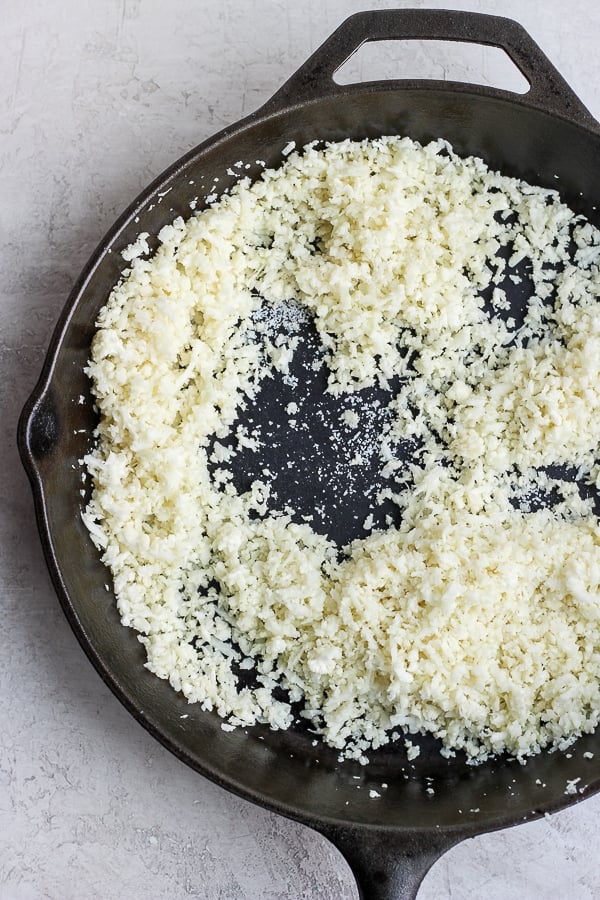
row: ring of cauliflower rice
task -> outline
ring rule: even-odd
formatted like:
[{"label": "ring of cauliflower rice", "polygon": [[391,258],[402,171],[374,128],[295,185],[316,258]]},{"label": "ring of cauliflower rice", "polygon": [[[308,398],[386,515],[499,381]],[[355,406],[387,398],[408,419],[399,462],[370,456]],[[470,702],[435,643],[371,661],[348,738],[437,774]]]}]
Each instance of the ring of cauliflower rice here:
[{"label": "ring of cauliflower rice", "polygon": [[[285,730],[299,713],[342,756],[358,758],[401,735],[432,733],[447,756],[462,749],[473,762],[506,751],[522,760],[548,746],[563,746],[597,726],[600,707],[600,529],[593,507],[600,428],[600,232],[562,203],[558,193],[492,172],[479,158],[460,158],[444,140],[423,146],[407,138],[309,145],[251,183],[246,177],[205,211],[162,228],[153,256],[142,234],[126,256],[130,264],[99,315],[88,369],[100,415],[95,449],[84,460],[94,488],[83,519],[110,569],[122,623],[135,629],[147,651],[147,667],[187,697],[224,717],[226,728],[260,722]],[[400,508],[400,524],[355,540],[341,556],[331,540],[272,505],[268,477],[241,494],[233,486],[222,441],[236,426],[241,409],[275,367],[285,370],[296,349],[295,339],[266,345],[249,326],[257,309],[275,310],[292,299],[309,311],[325,349],[330,391],[340,395],[394,380],[389,423],[380,438],[381,468],[399,480],[388,496]],[[512,318],[503,284],[520,281],[517,266],[525,267],[532,291],[519,322]],[[396,443],[409,437],[420,448],[409,471],[395,454]],[[550,474],[554,465],[576,471],[577,481]],[[251,685],[239,681],[244,669],[254,672]],[[533,501],[540,492],[555,499],[547,505]]]}]

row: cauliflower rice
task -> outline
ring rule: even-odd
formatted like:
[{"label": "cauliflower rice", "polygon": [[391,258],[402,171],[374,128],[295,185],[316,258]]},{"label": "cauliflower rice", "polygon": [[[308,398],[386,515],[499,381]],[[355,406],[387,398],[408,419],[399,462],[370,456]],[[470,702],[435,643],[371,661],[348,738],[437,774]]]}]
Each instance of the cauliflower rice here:
[{"label": "cauliflower rice", "polygon": [[[521,759],[595,729],[600,712],[600,529],[593,507],[600,428],[600,232],[564,205],[557,193],[491,172],[479,158],[459,158],[444,140],[423,146],[407,138],[387,137],[376,140],[307,146],[252,183],[246,178],[202,213],[163,228],[153,256],[142,234],[126,257],[130,264],[99,315],[88,372],[101,416],[95,449],[85,459],[94,489],[83,518],[110,571],[123,624],[136,630],[147,651],[147,667],[189,698],[238,727],[262,722],[283,730],[300,714],[328,744],[365,762],[364,753],[404,734],[432,733],[448,755],[462,749],[473,762],[504,751]],[[343,548],[275,503],[267,474],[239,493],[230,474],[232,433],[244,444],[243,410],[276,369],[285,374],[298,347],[298,335],[275,340],[257,325],[257,311],[281,309],[299,303],[318,330],[328,369],[328,391],[341,397],[375,385],[391,390],[387,421],[377,438],[380,468],[394,484],[376,498],[397,505],[400,524],[373,531]],[[521,280],[523,266],[532,285],[522,316],[512,315],[504,287]],[[408,439],[416,447],[410,466],[397,450]]]}]

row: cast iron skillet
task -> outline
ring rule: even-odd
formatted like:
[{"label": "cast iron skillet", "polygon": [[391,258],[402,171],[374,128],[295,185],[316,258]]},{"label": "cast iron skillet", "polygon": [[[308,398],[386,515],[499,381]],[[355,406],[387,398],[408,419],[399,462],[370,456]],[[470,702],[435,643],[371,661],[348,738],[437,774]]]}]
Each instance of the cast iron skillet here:
[{"label": "cast iron skillet", "polygon": [[[399,132],[422,141],[445,136],[460,154],[479,154],[491,166],[534,183],[558,188],[571,206],[599,224],[595,206],[600,194],[600,128],[530,37],[513,21],[464,12],[396,10],[360,13],[349,18],[260,110],[197,147],[160,176],[122,215],[98,247],[77,282],[56,327],[41,377],[26,405],[19,424],[19,448],[33,488],[39,528],[47,562],[63,609],[86,653],[112,691],[144,727],[179,758],[220,785],[245,798],[315,828],[332,840],[348,859],[364,898],[413,898],[429,866],[448,848],[469,836],[530,820],[589,796],[600,788],[600,733],[583,737],[567,752],[543,753],[523,766],[503,757],[472,768],[461,758],[443,760],[432,740],[423,739],[421,756],[409,764],[401,744],[372,754],[369,766],[338,762],[336,753],[318,744],[301,728],[280,734],[261,727],[224,734],[217,717],[191,705],[143,668],[143,652],[133,632],[120,626],[112,592],[105,589],[108,577],[81,521],[81,457],[91,444],[95,415],[84,371],[97,314],[124,265],[120,252],[143,230],[154,234],[177,214],[188,216],[190,199],[210,192],[216,175],[219,191],[235,181],[226,171],[240,160],[252,163],[248,175],[258,174],[257,159],[272,167],[282,161],[281,150],[292,139],[299,147],[314,139],[364,138]],[[340,87],[331,79],[335,70],[365,41],[409,38],[469,41],[504,48],[532,85],[525,95],[465,84],[415,80],[370,83]],[[565,793],[568,780],[578,779],[575,794]],[[582,758],[583,751],[594,752],[593,760]]]}]

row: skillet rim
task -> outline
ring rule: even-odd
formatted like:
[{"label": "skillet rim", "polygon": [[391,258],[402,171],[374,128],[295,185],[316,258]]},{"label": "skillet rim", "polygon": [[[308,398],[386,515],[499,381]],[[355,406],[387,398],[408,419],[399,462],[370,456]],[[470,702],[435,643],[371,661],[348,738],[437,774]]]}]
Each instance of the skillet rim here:
[{"label": "skillet rim", "polygon": [[[429,836],[435,834],[446,838],[449,846],[466,837],[493,831],[540,818],[547,814],[569,807],[600,791],[600,775],[588,783],[581,794],[556,796],[523,813],[508,812],[502,815],[452,825],[415,827],[411,825],[363,823],[350,818],[336,818],[320,815],[307,815],[304,811],[251,788],[203,759],[200,763],[161,730],[145,710],[141,710],[95,647],[81,622],[65,586],[52,541],[43,477],[31,446],[31,436],[36,416],[50,392],[54,373],[71,320],[93,275],[118,240],[119,236],[155,195],[201,159],[202,155],[248,129],[295,110],[317,105],[332,96],[323,94],[299,101],[278,103],[278,92],[256,111],[221,130],[184,154],[162,172],[126,207],[96,246],[75,282],[54,328],[39,377],[24,405],[18,424],[17,441],[21,458],[33,490],[36,520],[46,562],[63,611],[84,652],[104,682],[123,705],[146,730],[177,758],[213,782],[244,799],[325,833],[341,828],[372,834]],[[338,98],[384,91],[412,90],[469,94],[515,104],[553,119],[560,119],[600,141],[600,124],[594,127],[525,102],[527,95],[515,95],[519,100],[510,100],[504,91],[465,83],[408,79],[400,81],[379,81],[336,87],[334,94]]]}]

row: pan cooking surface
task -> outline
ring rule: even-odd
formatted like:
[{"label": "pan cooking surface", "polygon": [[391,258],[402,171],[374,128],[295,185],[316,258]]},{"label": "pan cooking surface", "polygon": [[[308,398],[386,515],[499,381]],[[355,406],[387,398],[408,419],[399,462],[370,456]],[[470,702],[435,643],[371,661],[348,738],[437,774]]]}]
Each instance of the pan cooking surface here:
[{"label": "pan cooking surface", "polygon": [[[562,370],[579,362],[581,336],[589,327],[590,291],[578,259],[596,260],[595,235],[558,202],[557,194],[499,177],[473,158],[459,159],[442,140],[427,146],[391,138],[308,148],[252,187],[247,182],[204,217],[164,228],[156,264],[136,264],[111,296],[94,344],[91,368],[103,414],[99,452],[87,459],[97,484],[85,520],[114,574],[123,621],[142,633],[150,669],[194,701],[215,705],[232,726],[261,720],[289,728],[289,709],[272,692],[288,684],[292,699],[306,698],[306,715],[334,746],[361,757],[400,723],[412,731],[431,731],[477,758],[508,749],[520,758],[593,725],[594,642],[575,647],[584,618],[577,597],[593,583],[594,535],[568,522],[582,511],[556,480],[535,493],[532,465],[572,458],[587,466],[596,433],[582,426],[581,442],[565,438],[545,412],[543,378],[554,384],[551,400],[566,421],[582,420]],[[203,313],[227,285],[218,251],[207,250],[206,295],[176,288],[200,268],[193,252],[208,225],[218,238],[222,221],[232,221],[228,244],[237,305]],[[244,416],[231,427],[229,444],[212,442],[212,485],[206,487],[205,425],[223,439],[218,410],[226,422],[240,400]],[[232,681],[230,639],[240,645],[242,671],[258,665],[258,689],[240,692]],[[320,315],[322,348],[309,313],[296,301],[271,305],[258,292],[293,292],[296,253],[299,297]],[[564,678],[582,682],[573,695],[573,723],[563,721],[558,686]],[[241,360],[255,360],[242,397],[234,392],[238,342]],[[564,545],[563,566],[575,587],[556,573],[547,549],[557,538]],[[555,504],[556,519],[511,514],[506,490],[523,513]],[[574,387],[595,403],[587,363]],[[407,527],[361,544],[355,537],[401,525],[405,507]],[[573,282],[582,295],[579,310],[561,288]],[[231,212],[239,205],[251,221],[252,237]],[[564,628],[567,653],[556,650],[553,628]],[[338,551],[338,566],[332,565],[332,548],[314,534],[330,536]],[[149,252],[142,236],[124,256]],[[200,315],[200,336],[192,343],[187,328]],[[277,512],[310,526],[295,532]],[[576,554],[583,558],[583,574],[569,575]],[[222,378],[228,401],[211,399]],[[468,284],[489,284],[475,300]],[[503,245],[504,257],[493,260],[488,250]],[[176,361],[164,371],[165,345]],[[561,264],[566,279],[552,283]],[[230,481],[245,499],[233,498]]]}]

